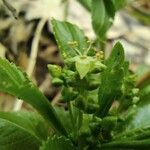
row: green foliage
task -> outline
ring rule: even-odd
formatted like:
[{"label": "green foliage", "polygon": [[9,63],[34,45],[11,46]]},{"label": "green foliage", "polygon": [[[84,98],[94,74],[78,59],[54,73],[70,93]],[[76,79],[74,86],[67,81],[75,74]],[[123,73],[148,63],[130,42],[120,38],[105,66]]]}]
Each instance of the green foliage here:
[{"label": "green foliage", "polygon": [[19,126],[30,133],[31,134],[35,136],[37,138],[41,140],[46,140],[49,134],[48,131],[49,129],[48,124],[46,124],[42,117],[37,114],[38,113],[28,112],[0,112],[0,118],[15,124],[18,126]]},{"label": "green foliage", "polygon": [[125,6],[127,2],[127,0],[118,0],[120,1],[116,0],[112,0],[113,4],[114,3],[116,10],[117,10]]},{"label": "green foliage", "polygon": [[52,20],[52,24],[54,33],[55,36],[61,53],[64,59],[71,58],[77,55],[79,53],[75,50],[78,49],[82,55],[84,51],[85,51],[88,46],[87,40],[84,35],[82,31],[76,26],[72,25],[71,23],[67,22],[56,21],[55,19]]},{"label": "green foliage", "polygon": [[91,10],[91,0],[76,0],[79,2],[89,11]]},{"label": "green foliage", "polygon": [[56,78],[54,77],[60,77],[61,73],[61,67],[56,65],[53,65],[49,64],[48,67],[49,72],[52,76],[52,77]]},{"label": "green foliage", "polygon": [[93,0],[92,3],[92,8],[91,6],[92,13],[91,11],[92,15],[92,22],[93,28],[95,32],[96,33],[98,38],[102,40],[105,38],[106,31],[109,29],[112,23],[115,13],[116,10],[115,9],[114,2],[113,4],[112,0]]},{"label": "green foliage", "polygon": [[103,40],[105,39],[105,35],[107,31],[111,26],[115,15],[115,12],[124,6],[126,2],[126,0],[94,0],[77,0],[89,11],[91,11],[92,18],[92,22],[93,28],[98,38],[98,39]]},{"label": "green foliage", "polygon": [[105,4],[106,11],[111,18],[114,18],[115,14],[115,3],[114,5],[113,0],[104,0],[104,4]]},{"label": "green foliage", "polygon": [[[62,56],[64,61],[64,68],[53,64],[47,65],[52,78],[52,85],[61,87],[61,100],[68,107],[53,107],[47,99],[29,79],[26,74],[13,64],[6,60],[0,58],[0,91],[8,93],[21,99],[33,106],[42,116],[37,115],[37,113],[17,112],[0,112],[0,149],[5,150],[25,150],[29,149],[38,150],[51,150],[49,149],[58,150],[87,150],[91,149],[95,150],[122,149],[149,149],[150,145],[150,127],[149,114],[150,106],[148,101],[149,95],[149,85],[146,83],[142,84],[139,88],[135,86],[135,75],[129,71],[129,63],[125,61],[124,54],[124,50],[121,43],[117,42],[113,48],[109,57],[105,60],[104,52],[96,50],[92,43],[85,36],[82,30],[80,30],[77,26],[65,21],[60,21],[53,19],[52,24],[55,37]],[[98,40],[105,42],[105,35],[112,23],[116,11],[124,4],[125,0],[118,1],[114,0],[77,0],[92,13],[92,23]]]},{"label": "green foliage", "polygon": [[19,149],[26,150],[30,149],[37,150],[38,150],[38,148],[42,143],[41,141],[46,139],[48,134],[46,130],[49,128],[44,128],[45,126],[45,124],[43,120],[37,114],[21,112],[18,113],[0,112],[0,149],[3,150],[21,150]]},{"label": "green foliage", "polygon": [[51,124],[52,124],[55,129],[59,132],[66,135],[66,131],[65,129],[60,122],[60,121],[57,115],[52,107],[46,98],[38,89],[27,77],[25,73],[24,73],[12,63],[9,63],[7,60],[3,59],[0,58],[0,91],[6,92],[18,97],[19,98],[25,101],[30,104],[36,109],[37,109],[42,116]]},{"label": "green foliage", "polygon": [[146,104],[141,106],[139,106],[136,108],[135,109],[134,115],[130,121],[127,127],[127,130],[136,129],[149,128],[150,130],[150,121],[149,117],[150,111],[150,103]]},{"label": "green foliage", "polygon": [[[106,1],[106,7],[111,9],[110,11],[113,13],[109,15],[111,15],[115,13],[111,11],[112,10],[114,10],[114,7],[115,6],[116,11],[117,10],[121,8],[126,4],[126,0],[118,0],[120,1],[116,0],[112,0],[110,1],[106,0],[105,2],[104,0],[104,4]],[[80,2],[83,6],[84,7],[89,11],[91,10],[91,1],[93,0],[78,0],[76,1]],[[115,5],[111,7],[110,7],[113,2],[113,5]]]},{"label": "green foliage", "polygon": [[124,75],[124,67],[123,69],[124,61],[124,51],[122,45],[119,43],[117,43],[114,47],[110,56],[106,61],[105,64],[107,67],[107,68],[101,75],[101,85],[99,89],[99,102],[100,106],[98,114],[101,118],[102,117],[106,116],[113,102],[119,95],[121,91],[121,88]]},{"label": "green foliage", "polygon": [[66,137],[60,136],[56,136],[52,137],[48,138],[48,139],[43,145],[40,149],[41,150],[62,150],[60,149],[64,150],[68,150],[72,149],[70,150],[75,150],[75,148],[69,138],[68,140]]},{"label": "green foliage", "polygon": [[93,0],[92,3],[92,23],[94,30],[99,37],[101,36],[101,35],[100,31],[101,32],[105,21],[106,13],[105,6],[103,0]]},{"label": "green foliage", "polygon": [[91,61],[90,57],[80,56],[82,57],[78,57],[78,59],[77,59],[75,64],[76,68],[76,69],[78,72],[80,76],[80,79],[83,79],[91,69],[93,66],[92,59]]}]

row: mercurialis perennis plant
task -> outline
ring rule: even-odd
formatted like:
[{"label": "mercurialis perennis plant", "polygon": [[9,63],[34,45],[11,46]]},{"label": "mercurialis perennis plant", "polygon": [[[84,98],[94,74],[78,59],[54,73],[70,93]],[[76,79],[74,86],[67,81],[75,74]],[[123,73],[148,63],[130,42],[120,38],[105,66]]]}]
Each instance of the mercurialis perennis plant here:
[{"label": "mercurialis perennis plant", "polygon": [[[86,37],[81,29],[75,25],[65,21],[60,21],[52,19],[51,23],[54,35],[62,57],[64,62],[64,68],[54,64],[48,64],[48,70],[52,77],[52,84],[57,87],[61,87],[61,102],[67,104],[66,108],[51,105],[50,101],[42,94],[38,88],[19,67],[5,59],[0,58],[0,92],[8,93],[19,98],[33,106],[37,112],[0,112],[0,150],[85,150],[109,150],[114,149],[119,150],[150,149],[150,104],[148,99],[144,98],[144,91],[135,86],[136,77],[133,73],[129,71],[129,62],[125,60],[124,49],[120,42],[118,42],[114,45],[108,58],[105,58],[105,53],[104,46],[100,41],[105,41],[106,37],[105,34],[112,22],[116,11],[120,5],[114,0],[107,1],[101,0],[93,0],[91,3],[83,1],[80,2],[92,13],[92,23],[96,34],[97,39],[103,46],[99,47],[92,41]],[[147,86],[145,91],[145,92],[149,91]]]}]

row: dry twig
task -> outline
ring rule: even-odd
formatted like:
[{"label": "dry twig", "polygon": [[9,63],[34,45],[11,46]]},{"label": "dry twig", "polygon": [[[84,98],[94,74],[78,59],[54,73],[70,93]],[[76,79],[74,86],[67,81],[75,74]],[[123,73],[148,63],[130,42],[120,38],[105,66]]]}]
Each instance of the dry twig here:
[{"label": "dry twig", "polygon": [[16,9],[6,0],[2,0],[4,4],[12,14],[16,20],[18,17],[18,13]]},{"label": "dry twig", "polygon": [[[26,73],[27,73],[28,76],[31,77],[34,70],[34,69],[36,62],[37,55],[38,51],[38,47],[41,34],[43,28],[47,20],[48,19],[44,18],[40,20],[35,32],[35,33],[32,44],[31,48],[31,52],[29,61]],[[14,109],[12,110],[16,111],[20,110],[22,106],[23,102],[24,101],[20,100],[17,99],[14,105]]]}]

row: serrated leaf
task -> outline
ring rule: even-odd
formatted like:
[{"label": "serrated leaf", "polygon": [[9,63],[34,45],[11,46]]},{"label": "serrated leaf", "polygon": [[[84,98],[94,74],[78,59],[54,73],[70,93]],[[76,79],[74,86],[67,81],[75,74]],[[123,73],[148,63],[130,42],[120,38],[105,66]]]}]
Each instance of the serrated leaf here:
[{"label": "serrated leaf", "polygon": [[53,127],[55,129],[62,134],[67,135],[66,131],[61,122],[55,111],[48,101],[46,97],[42,94],[34,84],[28,79],[26,74],[24,73],[18,68],[13,64],[8,62],[6,59],[1,59],[0,57],[0,90],[1,92],[5,92],[13,95],[25,101],[33,106]]},{"label": "serrated leaf", "polygon": [[49,134],[49,132],[48,134],[49,128],[47,124],[41,117],[41,116],[36,113],[30,112],[0,112],[0,118],[3,119],[4,119],[13,123],[21,127],[22,128],[23,128],[42,141],[42,140],[46,140]]},{"label": "serrated leaf", "polygon": [[150,144],[150,121],[149,117],[150,113],[150,104],[140,104],[139,106],[133,107],[130,108],[127,113],[129,114],[125,122],[124,123],[125,128],[122,133],[118,134],[114,137],[114,142],[113,142],[109,144],[114,146],[112,147],[119,145],[124,147],[133,148],[133,146],[136,148],[142,149],[149,148]]},{"label": "serrated leaf", "polygon": [[106,61],[106,63],[105,63],[108,67],[109,68],[111,69],[119,66],[119,67],[123,65],[124,63],[124,51],[123,47],[120,42],[117,42],[114,46],[112,51],[109,57]]},{"label": "serrated leaf", "polygon": [[40,149],[41,150],[75,150],[75,148],[70,140],[62,136],[59,136],[55,135],[54,137],[50,137],[44,144]]},{"label": "serrated leaf", "polygon": [[77,52],[75,49],[77,49],[81,54],[88,48],[88,44],[86,39],[82,30],[80,30],[77,26],[72,24],[68,22],[62,21],[60,21],[53,19],[52,22],[54,34],[58,45],[61,53],[64,58],[64,59],[71,58],[79,54]]},{"label": "serrated leaf", "polygon": [[34,150],[38,150],[41,144],[41,142],[38,137],[37,137],[29,131],[18,124],[15,123],[7,120],[5,119],[0,118],[0,149],[3,150],[27,150],[31,149]]},{"label": "serrated leaf", "polygon": [[101,75],[101,84],[99,90],[98,96],[100,108],[99,109],[98,115],[101,117],[102,117],[106,116],[114,100],[119,96],[121,89],[121,87],[124,75],[124,67],[123,69],[124,61],[124,50],[120,43],[117,43],[114,47],[111,54],[107,60],[106,60],[105,64],[107,67],[108,68],[104,70]]},{"label": "serrated leaf", "polygon": [[[112,148],[133,149],[149,149],[150,145],[150,131],[149,114],[149,105],[147,108],[143,108],[145,112],[146,113],[141,112],[141,110],[135,114],[135,115],[129,124],[126,130],[114,139],[115,140],[110,143],[106,144],[104,144],[104,147],[108,149]],[[140,117],[142,116],[143,118]],[[145,115],[147,116],[144,116]]]}]

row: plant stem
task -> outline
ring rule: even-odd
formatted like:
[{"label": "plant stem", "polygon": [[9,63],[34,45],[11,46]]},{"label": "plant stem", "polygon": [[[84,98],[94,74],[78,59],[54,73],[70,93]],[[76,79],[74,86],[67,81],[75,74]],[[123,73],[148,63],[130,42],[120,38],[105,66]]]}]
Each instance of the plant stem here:
[{"label": "plant stem", "polygon": [[71,102],[66,103],[68,104],[68,108],[70,116],[71,122],[72,122],[73,136],[75,140],[77,135],[76,130],[75,123],[76,123],[74,119],[72,106]]},{"label": "plant stem", "polygon": [[27,74],[30,76],[32,76],[32,75],[36,62],[37,55],[38,51],[38,47],[41,34],[42,31],[45,24],[47,20],[48,19],[45,18],[41,19],[36,29],[34,37],[31,48],[32,51],[31,52],[29,63],[27,70]]},{"label": "plant stem", "polygon": [[79,135],[79,130],[82,124],[83,116],[83,112],[82,114],[81,110],[78,110],[78,133]]},{"label": "plant stem", "polygon": [[99,38],[97,38],[99,45],[100,49],[104,52],[104,56],[105,56],[105,52],[106,42],[106,38],[105,37],[101,39]]}]

